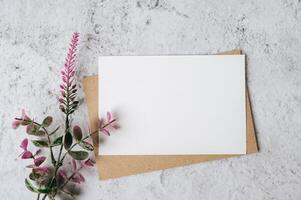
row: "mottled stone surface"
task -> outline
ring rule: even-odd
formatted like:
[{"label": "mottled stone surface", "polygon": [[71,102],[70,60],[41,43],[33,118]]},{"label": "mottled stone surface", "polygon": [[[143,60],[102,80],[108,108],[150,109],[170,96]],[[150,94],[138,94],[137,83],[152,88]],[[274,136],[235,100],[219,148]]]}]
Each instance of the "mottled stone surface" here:
[{"label": "mottled stone surface", "polygon": [[[59,71],[63,64],[71,34],[74,30],[81,32],[81,44],[78,63],[78,78],[97,73],[97,56],[102,55],[206,54],[214,53],[233,49],[241,49],[248,55],[248,84],[250,91],[260,149],[258,154],[154,172],[107,181],[98,181],[94,170],[87,172],[88,180],[82,187],[82,192],[78,199],[128,200],[155,199],[195,200],[200,199],[267,199],[301,199],[301,42],[301,1],[275,0],[225,1],[173,0],[127,0],[123,1],[111,0],[92,1],[74,0],[65,1],[51,0],[0,0],[0,138],[0,198],[4,200],[17,199],[34,199],[35,195],[27,191],[24,186],[24,179],[28,173],[24,162],[17,158],[20,152],[18,145],[25,135],[21,130],[15,131],[11,130],[11,119],[24,108],[37,119],[49,114],[56,117],[56,123],[62,119],[57,103],[59,78]],[[88,119],[83,93],[79,92],[82,103],[75,121],[83,123]]]}]

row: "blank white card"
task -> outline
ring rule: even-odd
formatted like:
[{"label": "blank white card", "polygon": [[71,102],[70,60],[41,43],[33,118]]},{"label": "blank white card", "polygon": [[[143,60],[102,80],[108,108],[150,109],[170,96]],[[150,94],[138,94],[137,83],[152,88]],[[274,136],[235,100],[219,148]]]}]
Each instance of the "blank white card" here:
[{"label": "blank white card", "polygon": [[111,111],[117,115],[120,128],[112,133],[111,137],[101,135],[101,141],[99,151],[99,155],[162,155],[207,154],[246,154],[246,136],[245,61],[245,55],[195,55],[193,56],[103,56],[99,58],[99,112],[101,116],[105,116],[107,111]]}]

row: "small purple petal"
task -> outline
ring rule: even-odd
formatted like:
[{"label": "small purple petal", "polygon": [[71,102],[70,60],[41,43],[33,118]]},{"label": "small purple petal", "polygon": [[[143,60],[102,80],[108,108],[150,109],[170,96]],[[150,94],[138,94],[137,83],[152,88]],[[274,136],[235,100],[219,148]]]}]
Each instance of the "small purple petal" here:
[{"label": "small purple petal", "polygon": [[67,174],[65,170],[59,170],[58,174],[65,179],[68,179]]},{"label": "small purple petal", "polygon": [[107,112],[107,121],[110,122],[112,118],[112,116],[111,112]]},{"label": "small purple petal", "polygon": [[110,132],[105,128],[102,128],[101,131],[102,132],[107,135],[110,136]]},{"label": "small purple petal", "polygon": [[78,176],[75,175],[71,178],[72,182],[80,184],[80,180]]},{"label": "small purple petal", "polygon": [[77,140],[81,140],[83,135],[82,132],[81,128],[80,127],[76,125],[76,126],[73,127],[73,134],[75,139]]},{"label": "small purple petal", "polygon": [[21,158],[24,159],[28,159],[33,158],[33,154],[29,151],[24,151],[22,154]]},{"label": "small purple petal", "polygon": [[28,141],[28,139],[26,138],[21,142],[20,147],[25,151],[27,151]]},{"label": "small purple petal", "polygon": [[81,184],[80,183],[85,181],[85,179],[83,175],[78,172],[77,173],[76,172],[74,176],[73,174],[73,177],[70,179],[75,183]]},{"label": "small purple petal", "polygon": [[66,75],[64,71],[61,71],[61,75],[63,76],[67,76]]},{"label": "small purple petal", "polygon": [[20,126],[21,122],[20,120],[14,120],[12,124],[12,128],[15,129],[16,129]]},{"label": "small purple petal", "polygon": [[78,172],[79,173],[77,173],[79,177],[81,182],[84,182],[85,180],[84,176]]},{"label": "small purple petal", "polygon": [[40,156],[42,157],[39,157],[35,159],[34,158],[34,163],[36,166],[40,166],[46,159],[46,157],[44,156]]},{"label": "small purple petal", "polygon": [[73,169],[74,171],[78,169],[77,168],[76,160],[72,159],[72,163]]},{"label": "small purple petal", "polygon": [[95,163],[95,161],[89,158],[89,159],[84,162],[84,166],[85,165],[89,167],[93,167]]},{"label": "small purple petal", "polygon": [[70,77],[73,77],[75,75],[75,71],[73,71],[70,73]]},{"label": "small purple petal", "polygon": [[119,125],[116,124],[116,123],[112,123],[109,125],[115,129],[119,129],[120,128]]},{"label": "small purple petal", "polygon": [[61,94],[64,98],[66,95],[65,91],[61,91]]}]

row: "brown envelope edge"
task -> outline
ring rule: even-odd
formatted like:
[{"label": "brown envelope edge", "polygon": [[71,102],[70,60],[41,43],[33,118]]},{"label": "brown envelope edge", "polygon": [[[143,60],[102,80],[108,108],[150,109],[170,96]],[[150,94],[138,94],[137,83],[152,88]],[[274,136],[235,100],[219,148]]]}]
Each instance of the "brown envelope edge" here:
[{"label": "brown envelope edge", "polygon": [[[204,162],[214,160],[222,159],[237,156],[241,155],[176,155],[168,156],[154,155],[142,156],[138,155],[130,156],[98,156],[99,151],[98,136],[96,133],[93,138],[95,156],[99,178],[99,179],[103,180],[122,177],[136,174],[159,170],[176,167]],[[84,89],[88,111],[90,127],[92,131],[97,130],[98,118],[98,75],[86,77],[83,80]],[[247,131],[246,143],[247,150],[247,154],[256,153],[258,149],[255,131],[249,96],[249,93],[246,89],[246,117],[247,121],[246,125]],[[241,54],[241,50],[234,50],[221,53],[223,55],[234,55]]]}]

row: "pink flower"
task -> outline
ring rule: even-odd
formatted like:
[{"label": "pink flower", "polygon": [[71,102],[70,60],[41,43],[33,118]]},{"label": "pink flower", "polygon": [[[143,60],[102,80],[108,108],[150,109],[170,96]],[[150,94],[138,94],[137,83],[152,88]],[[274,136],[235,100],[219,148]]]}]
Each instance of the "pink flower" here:
[{"label": "pink flower", "polygon": [[28,159],[33,158],[33,154],[29,151],[27,149],[28,144],[28,140],[27,138],[25,139],[21,142],[20,146],[23,150],[23,151],[20,155],[22,159]]},{"label": "pink flower", "polygon": [[76,84],[74,83],[75,69],[75,65],[76,55],[79,38],[79,33],[75,32],[74,34],[73,32],[72,38],[65,62],[64,66],[61,72],[61,82],[60,86],[61,92],[61,96],[59,99],[60,104],[60,108],[62,112],[72,112],[71,108],[72,109],[75,109],[78,103],[74,101],[76,94],[77,90],[76,89]]},{"label": "pink flower", "polygon": [[102,132],[107,135],[110,136],[110,130],[109,132],[110,127],[115,128],[113,129],[117,129],[120,127],[116,124],[116,120],[118,120],[112,116],[114,115],[110,112],[107,112],[107,116],[106,120],[107,122],[108,123],[104,124],[104,120],[102,119],[99,120],[99,124],[100,132]]},{"label": "pink flower", "polygon": [[44,156],[40,156],[42,157],[35,158],[34,161],[35,166],[39,167],[46,159],[46,157]]},{"label": "pink flower", "polygon": [[68,173],[64,170],[62,169],[58,171],[58,175],[65,179],[68,179],[67,174]]},{"label": "pink flower", "polygon": [[19,127],[21,125],[26,125],[30,123],[23,121],[26,120],[30,120],[30,118],[25,114],[25,110],[23,108],[22,111],[22,116],[19,118],[15,118],[12,124],[12,128],[15,129]]},{"label": "pink flower", "polygon": [[95,163],[95,161],[89,158],[90,159],[85,160],[87,161],[81,162],[81,164],[82,166],[93,167]]},{"label": "pink flower", "polygon": [[76,183],[80,184],[81,182],[85,182],[85,179],[83,175],[78,172],[74,174],[71,179],[74,183]]}]

